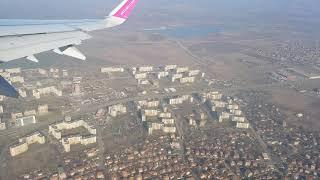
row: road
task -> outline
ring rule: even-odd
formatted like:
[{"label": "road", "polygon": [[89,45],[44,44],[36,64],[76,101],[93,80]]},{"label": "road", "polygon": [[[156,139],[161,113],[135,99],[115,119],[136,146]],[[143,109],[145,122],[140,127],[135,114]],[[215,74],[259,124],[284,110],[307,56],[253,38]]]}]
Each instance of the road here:
[{"label": "road", "polygon": [[184,45],[179,41],[177,40],[173,40],[174,44],[175,43],[183,50],[192,57],[193,57],[194,61],[198,64],[203,65],[201,66],[207,67],[208,64],[206,60],[199,57],[192,52]]},{"label": "road", "polygon": [[[98,109],[102,108],[106,108],[109,106],[117,104],[126,103],[132,101],[137,101],[146,99],[151,98],[155,98],[159,99],[172,96],[184,95],[187,94],[198,93],[208,91],[205,89],[199,89],[193,88],[189,90],[180,91],[175,93],[165,94],[156,94],[142,95],[133,97],[129,97],[110,101],[106,103],[102,104],[96,104],[84,105],[80,107],[80,110],[72,113],[71,116],[75,115],[76,116],[87,115],[85,114],[95,113]],[[49,118],[45,121],[41,121],[35,124],[28,126],[17,128],[11,128],[6,130],[0,131],[0,136],[3,137],[9,137],[15,139],[33,132],[37,130],[40,130],[48,127],[48,125],[62,120],[64,118],[60,116],[62,115],[56,115]]]},{"label": "road", "polygon": [[[206,92],[210,89],[204,88],[205,89],[200,89],[196,87],[191,87],[187,89],[173,93],[159,94],[154,93],[145,95],[140,95],[132,97],[128,97],[120,99],[112,100],[106,103],[100,104],[94,104],[84,105],[80,107],[80,110],[72,113],[71,116],[79,116],[94,113],[101,108],[106,108],[109,106],[117,104],[126,103],[132,101],[137,101],[146,99],[150,98],[151,99],[162,99],[168,97],[183,95],[197,93]],[[33,132],[37,130],[40,130],[48,127],[48,125],[62,120],[64,118],[60,115],[54,115],[44,121],[41,121],[33,125],[19,128],[11,128],[6,130],[0,131],[0,137],[14,138],[15,139]],[[279,83],[275,84],[267,84],[253,85],[249,85],[242,87],[238,86],[234,87],[214,88],[210,90],[215,90],[223,92],[225,94],[231,94],[234,92],[242,90],[264,90],[268,88],[283,87],[283,85]]]},{"label": "road", "polygon": [[271,155],[272,154],[263,140],[260,135],[256,132],[254,128],[250,126],[250,129],[249,129],[252,133],[255,138],[256,139],[257,139],[261,147],[263,148],[264,152],[268,154],[268,157],[271,159],[268,161],[268,165],[270,165],[274,168],[276,168],[276,164],[280,163],[276,161],[278,160],[273,159]]},{"label": "road", "polygon": [[[196,87],[190,87],[186,89],[172,93],[162,94],[158,94],[154,93],[145,95],[140,95],[133,97],[128,97],[120,99],[113,100],[103,104],[96,104],[84,105],[80,107],[80,110],[72,113],[71,116],[78,116],[90,114],[95,113],[98,109],[102,108],[106,108],[109,106],[121,103],[126,103],[132,101],[137,101],[146,99],[150,98],[153,99],[162,99],[168,97],[183,95],[197,93],[206,92],[210,90],[217,90],[227,94],[235,92],[241,90],[248,90],[252,89],[259,90],[264,90],[267,88],[277,87],[281,87],[281,84],[263,84],[259,85],[256,85],[240,87],[230,87],[211,89],[200,89]],[[59,114],[55,114],[44,120],[43,120],[31,126],[27,126],[22,128],[13,128],[1,131],[0,132],[0,137],[5,138],[13,142],[17,139],[33,132],[48,128],[48,125],[60,121],[64,118]],[[7,144],[0,153],[0,161],[1,165],[5,165],[7,158],[7,152],[10,143],[6,142]],[[177,129],[181,137],[181,144],[183,148],[184,146],[183,139],[184,141],[183,133],[183,129],[181,129],[181,124],[177,123]],[[102,153],[105,150],[102,148],[103,144],[102,139],[98,139],[99,149]],[[6,166],[1,166],[0,172],[3,176],[6,170]],[[256,134],[256,136],[260,143],[265,147],[264,143],[261,138],[259,139],[260,136]],[[101,134],[101,129],[97,131]]]}]

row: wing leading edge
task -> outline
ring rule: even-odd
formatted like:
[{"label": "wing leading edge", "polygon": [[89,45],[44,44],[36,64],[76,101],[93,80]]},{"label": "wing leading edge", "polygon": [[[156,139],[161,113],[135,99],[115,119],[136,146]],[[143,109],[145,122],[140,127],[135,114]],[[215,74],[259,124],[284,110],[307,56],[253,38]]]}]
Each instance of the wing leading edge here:
[{"label": "wing leading edge", "polygon": [[[25,58],[34,62],[38,62],[37,58],[33,55],[47,51],[52,51],[59,54],[73,57],[84,61],[86,58],[75,46],[92,37],[88,33],[88,32],[101,29],[109,28],[120,25],[126,21],[134,8],[138,0],[124,0],[106,17],[104,19],[88,20],[31,20],[22,20],[16,21],[4,20],[0,20],[0,61],[5,62],[21,58]],[[8,86],[14,89],[9,83],[5,84],[2,77],[0,77],[0,95],[3,95],[11,97],[18,97]]]}]

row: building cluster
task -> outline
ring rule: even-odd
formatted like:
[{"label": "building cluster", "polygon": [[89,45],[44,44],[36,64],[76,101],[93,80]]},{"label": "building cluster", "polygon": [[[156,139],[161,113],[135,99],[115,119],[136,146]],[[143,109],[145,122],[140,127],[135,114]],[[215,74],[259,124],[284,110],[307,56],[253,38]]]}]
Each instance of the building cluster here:
[{"label": "building cluster", "polygon": [[[4,77],[7,81],[15,86],[21,97],[27,97],[29,96],[38,99],[42,96],[40,95],[49,94],[54,94],[58,96],[62,96],[62,91],[58,88],[55,86],[50,86],[42,87],[42,83],[38,80],[34,85],[31,81],[35,80],[35,78],[39,78],[41,79],[43,77],[55,79],[55,80],[61,76],[64,78],[68,77],[68,72],[67,70],[63,70],[61,71],[58,69],[51,68],[47,70],[45,69],[37,68],[39,69],[29,69],[14,68],[10,69],[0,69],[0,75]],[[48,83],[51,80],[47,80]],[[62,72],[62,75],[59,74]]]},{"label": "building cluster", "polygon": [[40,116],[45,115],[48,113],[48,105],[46,104],[42,105],[38,105],[37,109],[32,109],[26,110],[23,112],[12,112],[11,115],[11,123],[12,123],[16,126],[23,126],[36,123],[36,121],[37,123],[36,116]]},{"label": "building cluster", "polygon": [[204,127],[206,125],[208,117],[208,114],[202,110],[201,109],[199,110],[194,110],[193,113],[192,113],[188,116],[187,117],[188,122],[190,126],[195,127]]},{"label": "building cluster", "polygon": [[64,69],[52,68],[46,69],[40,68],[36,68],[38,69],[30,69],[28,70],[29,74],[36,76],[45,77],[57,79],[61,78],[65,78],[69,77],[69,73],[68,70]]},{"label": "building cluster", "polygon": [[188,84],[194,83],[197,77],[201,74],[202,78],[204,75],[204,73],[201,73],[200,70],[192,70],[188,68],[190,67],[179,67],[176,65],[167,65],[165,66],[156,68],[152,66],[147,66],[133,67],[132,70],[132,74],[134,75],[135,79],[137,79],[139,84],[154,84],[156,80],[152,81],[149,80],[155,77],[159,80],[163,79],[167,79],[171,81],[172,82],[180,82],[181,84],[185,84],[190,83]]},{"label": "building cluster", "polygon": [[198,104],[198,107],[205,105],[210,108],[208,112],[205,107],[197,108],[193,109],[192,113],[185,116],[188,124],[193,127],[205,127],[207,123],[208,119],[213,119],[211,118],[217,117],[218,121],[229,124],[239,129],[247,129],[250,127],[249,123],[243,114],[235,100],[229,97],[224,98],[222,94],[213,90],[212,92],[198,94],[197,96],[199,100],[203,105],[196,103],[193,95],[184,95],[171,97],[166,99],[162,102],[158,100],[143,100],[137,102],[137,107],[139,111],[140,109],[141,120],[147,124],[149,134],[153,134],[154,131],[161,130],[166,133],[175,133],[177,129],[175,119],[172,114],[168,109],[169,108],[186,103],[191,103],[195,105]]},{"label": "building cluster", "polygon": [[147,139],[143,144],[139,145],[139,149],[131,147],[123,150],[118,153],[106,155],[105,162],[106,167],[108,167],[106,174],[109,179],[135,179],[139,180],[146,179],[182,179],[189,178],[193,177],[192,169],[176,151],[172,147],[172,139],[167,136],[161,136],[156,139]]},{"label": "building cluster", "polygon": [[132,69],[132,73],[134,77],[138,82],[138,84],[145,85],[149,84],[152,82],[148,79],[150,74],[151,75],[152,75],[154,67],[152,66],[142,66],[138,67],[133,67]]},{"label": "building cluster", "polygon": [[118,105],[113,105],[108,107],[108,113],[113,117],[115,117],[121,114],[125,114],[127,111],[127,107],[125,105],[121,104],[116,104]]},{"label": "building cluster", "polygon": [[200,96],[202,102],[207,103],[207,104],[210,108],[212,112],[217,114],[219,123],[220,122],[228,122],[232,124],[234,124],[235,127],[243,129],[248,129],[250,125],[249,124],[239,107],[239,105],[232,98],[228,97],[224,99],[221,93],[220,93],[216,91],[206,93],[202,93]]},{"label": "building cluster", "polygon": [[[220,129],[215,131],[207,130],[202,133],[206,134],[193,133],[183,148],[177,144],[176,138],[172,138],[168,136],[160,136],[156,138],[148,138],[135,146],[128,147],[116,152],[105,154],[104,159],[98,158],[98,149],[89,149],[78,155],[71,156],[64,159],[64,166],[54,173],[44,169],[22,175],[31,178],[39,177],[44,178],[54,177],[62,179],[68,178],[77,179],[95,179],[99,178],[112,179],[154,179],[158,178],[163,179],[239,179],[243,178],[256,179],[280,179],[279,174],[268,164],[269,160],[264,159],[263,152],[256,148],[259,146],[254,137],[245,132],[239,131],[228,131]],[[102,159],[104,169],[98,171],[100,164]]]},{"label": "building cluster", "polygon": [[318,179],[320,176],[320,152],[319,148],[320,140],[319,132],[302,128],[300,127],[287,124],[285,116],[281,108],[275,105],[264,102],[262,93],[254,91],[241,94],[240,95],[247,105],[244,110],[247,118],[250,122],[250,125],[258,132],[270,151],[273,158],[276,162],[276,166],[281,173],[281,176],[290,179]]},{"label": "building cluster", "polygon": [[[178,81],[179,82],[182,84],[189,83],[194,83],[197,76],[201,73],[200,70],[192,70],[188,68],[190,67],[179,67],[175,65],[170,65],[165,67],[165,69],[169,72],[171,81],[174,82]],[[204,73],[202,73],[201,76],[204,77]]]},{"label": "building cluster", "polygon": [[[94,116],[104,120],[104,115],[108,113],[107,120],[114,119],[131,109],[131,103],[137,110],[137,114],[131,114],[130,118],[138,114],[138,118],[125,123],[118,121],[120,125],[118,136],[130,134],[134,130],[147,129],[149,136],[134,145],[128,144],[119,151],[100,152],[102,146],[108,147],[107,143],[99,143],[99,150],[95,148],[84,151],[65,154],[64,162],[57,172],[53,172],[45,168],[23,175],[24,179],[152,179],[280,179],[284,177],[291,179],[320,179],[320,170],[319,133],[296,127],[287,127],[280,109],[274,105],[258,102],[254,94],[244,95],[253,99],[244,102],[236,98],[226,97],[216,90],[211,92],[188,95],[173,95],[160,100],[151,98],[126,104],[118,104],[99,109]],[[64,121],[49,125],[49,135],[53,142],[59,142],[66,153],[71,151],[71,145],[78,144],[90,147],[89,145],[97,142],[97,135],[96,128],[84,120],[71,121],[71,117],[66,117]],[[199,77],[205,75],[198,70],[193,70],[188,67],[179,67],[175,64],[163,67],[143,66],[132,68],[132,73],[140,84],[157,84],[161,79],[165,83],[192,83]],[[93,84],[88,83],[87,78],[75,77],[64,82],[63,93],[69,87],[68,91],[75,95],[81,94],[80,82],[83,86],[84,92],[96,90],[102,92],[106,82],[98,80]],[[23,126],[37,122],[36,116],[48,114],[48,105],[42,105],[37,108],[11,113],[12,122],[18,126]],[[41,133],[37,132],[22,138],[8,149],[13,156],[26,152],[31,144],[37,143],[41,144],[45,143],[45,138]],[[45,94],[57,94],[59,85],[53,86],[47,84],[58,82],[51,79],[44,87],[40,82],[30,88],[18,90],[29,96],[28,90],[33,90],[39,94],[39,98]],[[12,78],[11,83],[23,83],[19,76],[25,80],[29,79],[23,76],[23,70],[14,69],[0,71],[7,79]],[[69,77],[68,71],[51,68],[50,70],[38,69],[35,73],[54,78]],[[101,73],[109,73],[125,72],[122,67],[106,67],[101,69]],[[103,104],[98,100],[108,98],[102,93],[95,97],[83,96],[93,102]],[[6,127],[5,123],[1,118],[0,123],[0,130]],[[165,88],[167,92],[176,92],[176,88]],[[81,100],[84,107],[88,107],[86,100]],[[124,97],[124,93],[118,90],[119,97]],[[72,103],[80,99],[73,96]],[[306,116],[297,114],[298,118],[302,119]],[[110,96],[116,96],[112,93],[104,93]],[[126,93],[130,91],[130,87],[125,89]],[[4,108],[0,105],[0,114]],[[143,136],[146,131],[139,131]],[[84,128],[87,133],[82,133]],[[103,128],[108,128],[109,124]]]},{"label": "building cluster", "polygon": [[319,49],[319,42],[315,41],[291,41],[286,44],[273,45],[272,47],[268,48],[257,48],[256,51],[257,54],[267,57],[269,57],[275,62],[279,63],[279,61],[283,63],[288,62],[291,64],[298,65],[317,65],[318,57],[320,57]]},{"label": "building cluster", "polygon": [[251,134],[240,131],[229,131],[218,129],[214,131],[208,130],[204,132],[206,136],[202,134],[194,134],[190,141],[186,142],[185,153],[187,161],[189,165],[197,176],[201,179],[248,179],[278,179],[279,177],[273,167],[269,165],[269,161],[263,157],[264,152],[259,150],[259,144]]},{"label": "building cluster", "polygon": [[54,94],[54,95],[58,96],[62,96],[62,91],[56,88],[58,87],[54,86],[50,86],[48,87],[44,87],[36,89],[35,88],[32,92],[32,94],[36,99],[40,99],[42,95]]},{"label": "building cluster", "polygon": [[91,148],[78,153],[67,155],[69,156],[62,159],[63,167],[59,167],[54,171],[45,168],[28,172],[19,176],[18,179],[48,179],[52,180],[75,179],[107,179],[106,173],[98,167],[100,162],[98,155],[99,150],[95,148]]},{"label": "building cluster", "polygon": [[12,156],[16,156],[25,152],[28,151],[30,145],[37,143],[40,144],[44,144],[45,142],[45,137],[39,132],[35,132],[31,134],[21,138],[19,138],[19,141],[15,144],[9,147],[10,155]]},{"label": "building cluster", "polygon": [[192,103],[194,100],[192,95],[184,95],[182,96],[178,96],[171,98],[168,99],[168,104],[173,105],[177,105],[182,104],[186,102],[188,102]]},{"label": "building cluster", "polygon": [[148,132],[150,135],[155,131],[159,131],[159,130],[165,133],[176,133],[175,120],[172,116],[170,112],[163,112],[156,110],[155,110],[146,109],[141,111],[141,117],[142,121],[147,123],[148,131]]},{"label": "building cluster", "polygon": [[[95,127],[91,126],[87,122],[83,120],[71,121],[71,117],[66,117],[65,121],[49,125],[49,134],[51,135],[58,140],[61,140],[62,145],[65,151],[68,152],[70,151],[70,145],[75,144],[89,145],[90,144],[96,143],[96,131]],[[72,129],[78,128],[80,127],[84,127],[89,133],[90,134],[85,136],[80,134],[79,134],[67,136],[62,136],[62,131],[66,131]]]},{"label": "building cluster", "polygon": [[8,69],[0,69],[0,75],[8,80],[9,83],[24,83],[24,78],[25,77],[21,76],[21,68],[12,68]]},{"label": "building cluster", "polygon": [[176,133],[175,120],[172,116],[173,115],[169,112],[167,106],[162,103],[158,100],[143,100],[137,102],[137,108],[140,112],[141,117],[141,121],[145,123],[146,124],[148,129],[148,133],[151,135],[155,131],[161,131],[165,133]]}]

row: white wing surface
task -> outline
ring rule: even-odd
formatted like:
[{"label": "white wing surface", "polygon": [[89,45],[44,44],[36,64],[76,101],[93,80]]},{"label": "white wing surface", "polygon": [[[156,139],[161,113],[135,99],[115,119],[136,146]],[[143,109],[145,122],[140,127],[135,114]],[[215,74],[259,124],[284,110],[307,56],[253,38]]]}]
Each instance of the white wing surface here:
[{"label": "white wing surface", "polygon": [[[81,44],[82,41],[91,38],[86,32],[113,27],[121,24],[126,21],[137,2],[137,0],[125,0],[120,4],[104,19],[98,20],[76,20],[71,21],[65,20],[55,20],[51,21],[45,20],[0,20],[0,61],[5,62],[20,58],[32,56],[38,53],[51,50],[55,50],[56,53],[59,48],[63,55],[62,49]],[[80,59],[84,60],[83,55],[75,54],[73,57],[81,57]]]},{"label": "white wing surface", "polygon": [[[16,20],[0,19],[0,62],[5,62],[21,58],[25,58],[32,61],[37,62],[36,54],[47,51],[52,51],[62,55],[70,56],[84,61],[86,58],[75,46],[92,37],[87,32],[101,29],[110,28],[121,24],[125,22],[134,8],[138,0],[123,0],[105,19],[81,20]],[[14,93],[5,93],[6,89],[11,89],[3,86],[8,86],[8,83],[0,83],[0,94],[10,96],[12,97]],[[17,96],[19,94],[15,92]]]}]

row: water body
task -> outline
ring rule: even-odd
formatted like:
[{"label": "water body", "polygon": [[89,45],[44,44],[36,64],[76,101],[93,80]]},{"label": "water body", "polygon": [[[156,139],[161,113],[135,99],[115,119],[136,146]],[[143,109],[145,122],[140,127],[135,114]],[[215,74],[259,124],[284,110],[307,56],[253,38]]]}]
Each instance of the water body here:
[{"label": "water body", "polygon": [[225,28],[214,25],[194,25],[192,26],[186,26],[168,27],[164,27],[148,29],[145,29],[145,31],[147,31],[161,34],[162,35],[174,38],[187,38],[204,37],[208,35],[213,33],[217,33],[225,31]]}]

